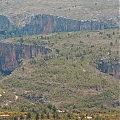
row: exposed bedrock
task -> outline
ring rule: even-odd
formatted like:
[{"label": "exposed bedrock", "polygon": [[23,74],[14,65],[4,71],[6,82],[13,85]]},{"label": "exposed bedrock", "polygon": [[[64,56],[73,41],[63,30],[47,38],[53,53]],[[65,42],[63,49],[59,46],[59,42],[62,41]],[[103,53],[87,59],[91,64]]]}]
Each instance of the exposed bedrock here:
[{"label": "exposed bedrock", "polygon": [[3,34],[4,34],[5,31],[8,31],[13,29],[13,27],[9,20],[6,16],[0,15],[0,33]]},{"label": "exposed bedrock", "polygon": [[[115,23],[113,25],[112,22],[108,22],[104,23],[100,21],[94,20],[88,20],[84,21],[80,20],[75,20],[62,17],[55,16],[51,15],[44,14],[40,14],[33,17],[31,17],[30,23],[27,24],[21,28],[16,28],[17,32],[15,32],[19,35],[30,35],[46,33],[61,32],[69,32],[73,31],[88,30],[100,30],[108,28],[113,28],[117,27]],[[13,32],[15,27],[15,26],[12,25],[8,19],[8,18],[2,15],[0,15],[0,33],[3,34],[4,34],[5,31],[9,31]]]},{"label": "exposed bedrock", "polygon": [[109,65],[103,61],[100,61],[98,64],[98,68],[101,72],[108,73],[110,75],[114,76],[115,78],[120,79],[120,64],[119,63],[117,64],[113,64]]},{"label": "exposed bedrock", "polygon": [[51,15],[47,15],[43,14],[44,15],[39,14],[41,15],[36,15],[31,21],[30,23],[25,25],[24,27],[20,29],[20,34],[28,35],[37,34],[43,33],[58,32],[69,32],[73,31],[86,30],[99,30],[107,28],[107,27],[104,23],[96,21],[97,20],[92,20],[80,21],[69,19],[61,17]]},{"label": "exposed bedrock", "polygon": [[4,72],[9,72],[14,70],[19,65],[22,58],[25,59],[29,59],[33,57],[33,56],[35,57],[43,55],[51,52],[51,50],[42,46],[28,45],[18,44],[4,43],[0,43],[0,70]]}]

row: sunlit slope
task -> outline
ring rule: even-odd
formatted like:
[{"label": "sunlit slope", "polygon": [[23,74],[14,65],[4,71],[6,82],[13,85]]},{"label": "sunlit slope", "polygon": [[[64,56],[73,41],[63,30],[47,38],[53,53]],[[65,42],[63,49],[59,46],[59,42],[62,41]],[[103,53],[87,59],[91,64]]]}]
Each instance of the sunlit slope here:
[{"label": "sunlit slope", "polygon": [[[119,93],[119,80],[107,74],[100,72],[97,68],[97,60],[103,60],[107,62],[111,62],[115,59],[114,63],[118,63],[118,49],[119,29],[114,30],[98,31],[89,32],[91,31],[86,31],[67,33],[57,33],[45,35],[31,36],[23,37],[23,44],[34,44],[41,45],[51,48],[52,52],[42,57],[33,58],[29,60],[22,60],[22,62],[16,70],[12,72],[11,76],[8,76],[2,80],[2,84],[4,84],[6,90],[11,92],[15,92],[17,96],[23,97],[28,100],[32,103],[51,103],[59,107],[70,109],[79,109],[84,108],[89,109],[98,108],[106,110],[115,108],[118,106],[114,106],[114,102],[118,101]],[[20,38],[14,39],[8,39],[7,42],[15,43],[19,42]]]}]

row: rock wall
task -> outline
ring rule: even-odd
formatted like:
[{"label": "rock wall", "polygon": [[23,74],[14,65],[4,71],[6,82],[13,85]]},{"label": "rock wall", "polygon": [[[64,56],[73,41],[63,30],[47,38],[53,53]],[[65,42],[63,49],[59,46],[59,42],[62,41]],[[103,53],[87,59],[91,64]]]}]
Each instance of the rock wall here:
[{"label": "rock wall", "polygon": [[41,46],[29,45],[18,44],[4,43],[0,43],[0,70],[4,72],[11,71],[12,71],[20,64],[21,58],[25,59],[29,59],[33,57],[33,56],[35,57],[40,56],[44,54],[50,53],[52,51],[49,49]]},{"label": "rock wall", "polygon": [[108,64],[103,61],[100,61],[98,64],[98,68],[101,72],[108,73],[108,74],[113,76],[118,79],[120,79],[120,64],[116,64],[106,65]]},{"label": "rock wall", "polygon": [[[46,33],[61,32],[68,32],[84,30],[100,30],[110,28],[110,25],[108,23],[104,23],[96,20],[91,20],[81,21],[69,19],[62,17],[55,16],[51,15],[44,14],[41,14],[37,15],[33,17],[32,16],[29,24],[27,24],[21,28],[16,28],[15,30],[15,26],[12,25],[8,19],[8,18],[2,15],[0,15],[0,34],[4,34],[5,31],[9,31],[13,32],[19,36],[22,35],[30,35]],[[112,28],[116,27],[116,25],[112,25]]]},{"label": "rock wall", "polygon": [[9,20],[6,16],[0,15],[0,33],[3,34],[4,34],[5,31],[12,30],[13,28],[13,27]]},{"label": "rock wall", "polygon": [[68,19],[61,17],[51,15],[47,15],[43,14],[44,15],[39,14],[41,15],[36,15],[31,21],[30,23],[25,25],[25,26],[20,29],[20,34],[27,35],[39,34],[43,33],[58,32],[69,32],[73,31],[86,30],[100,30],[108,27],[104,24],[104,23],[96,21],[97,20],[92,20],[80,21],[69,19]]}]

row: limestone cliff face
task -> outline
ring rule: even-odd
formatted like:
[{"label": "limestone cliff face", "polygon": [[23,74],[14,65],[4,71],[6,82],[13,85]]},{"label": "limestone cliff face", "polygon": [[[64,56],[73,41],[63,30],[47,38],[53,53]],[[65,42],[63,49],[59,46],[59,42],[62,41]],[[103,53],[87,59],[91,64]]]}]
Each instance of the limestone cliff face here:
[{"label": "limestone cliff face", "polygon": [[9,20],[6,16],[0,15],[0,33],[4,33],[5,31],[12,30],[12,26],[13,27]]},{"label": "limestone cliff face", "polygon": [[120,79],[120,64],[118,64],[106,65],[108,64],[102,61],[100,61],[98,65],[98,69],[102,72],[107,73],[110,75],[111,75],[117,78],[118,79]]},{"label": "limestone cliff face", "polygon": [[18,44],[4,43],[0,43],[0,70],[2,71],[6,71],[4,72],[9,71],[7,72],[12,71],[20,64],[21,58],[25,59],[29,59],[33,57],[33,56],[35,57],[40,56],[44,54],[46,54],[50,52],[51,52],[51,50],[47,48],[41,46],[29,45]]},{"label": "limestone cliff face", "polygon": [[120,64],[114,64],[116,65],[112,65],[108,66],[108,68],[107,73],[119,79],[120,79]]},{"label": "limestone cliff face", "polygon": [[[62,17],[54,16],[52,15],[40,14],[38,15],[37,15],[33,17],[31,17],[31,20],[29,24],[27,24],[21,28],[16,28],[17,32],[16,32],[18,36],[21,35],[30,35],[46,33],[59,32],[68,32],[84,30],[100,30],[108,28],[110,28],[110,25],[106,24],[108,23],[99,22],[101,21],[91,20],[82,21],[69,19]],[[4,34],[5,31],[9,31],[13,32],[15,27],[11,24],[8,18],[2,15],[0,15],[0,34]],[[116,25],[113,25],[112,28],[116,27]]]},{"label": "limestone cliff face", "polygon": [[47,15],[43,14],[42,16],[41,14],[36,16],[31,20],[31,22],[30,23],[25,25],[24,27],[20,29],[20,34],[28,35],[39,34],[43,33],[58,32],[69,32],[73,31],[86,30],[100,30],[108,27],[104,24],[104,23],[93,20],[80,21],[69,19],[68,19],[61,17],[51,15]]}]

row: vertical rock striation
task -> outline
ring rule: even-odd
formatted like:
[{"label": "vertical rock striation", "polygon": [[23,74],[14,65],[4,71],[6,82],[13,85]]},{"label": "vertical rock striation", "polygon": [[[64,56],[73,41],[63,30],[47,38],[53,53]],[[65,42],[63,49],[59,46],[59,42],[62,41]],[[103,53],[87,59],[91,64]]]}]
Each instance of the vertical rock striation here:
[{"label": "vertical rock striation", "polygon": [[120,79],[120,64],[116,64],[106,65],[108,64],[103,61],[99,61],[98,65],[98,69],[102,72],[107,73],[110,75],[114,76],[115,78]]},{"label": "vertical rock striation", "polygon": [[0,43],[0,70],[4,72],[8,72],[12,71],[20,64],[21,58],[25,59],[29,59],[33,57],[33,56],[35,57],[43,55],[48,53],[52,51],[51,50],[47,48],[41,46],[29,45],[18,44],[4,43]]},{"label": "vertical rock striation", "polygon": [[108,68],[107,73],[117,78],[118,79],[120,79],[120,64],[115,64],[108,66]]},{"label": "vertical rock striation", "polygon": [[8,31],[13,29],[13,26],[12,25],[6,16],[0,15],[0,34],[4,34],[5,31]]},{"label": "vertical rock striation", "polygon": [[108,27],[103,23],[95,20],[91,20],[81,21],[69,19],[61,17],[51,15],[47,15],[43,14],[44,15],[39,14],[41,15],[36,15],[31,21],[30,23],[25,25],[25,26],[20,29],[20,34],[27,35],[39,34],[43,33],[58,32],[69,32],[73,31],[88,30],[100,30]]},{"label": "vertical rock striation", "polygon": [[[44,14],[40,14],[38,15],[37,15],[31,18],[31,20],[29,24],[27,24],[21,28],[17,28],[17,30],[16,32],[18,36],[21,35],[30,35],[46,33],[61,32],[68,32],[84,30],[100,30],[108,28],[110,28],[110,25],[106,23],[101,22],[96,20],[88,20],[84,21],[82,20],[75,20],[69,19],[62,17],[55,16],[51,15]],[[7,17],[6,17],[2,15],[0,15],[0,34],[4,34],[5,31],[14,31],[14,27],[10,22]],[[116,25],[112,25],[112,29],[114,27],[116,27]]]}]

